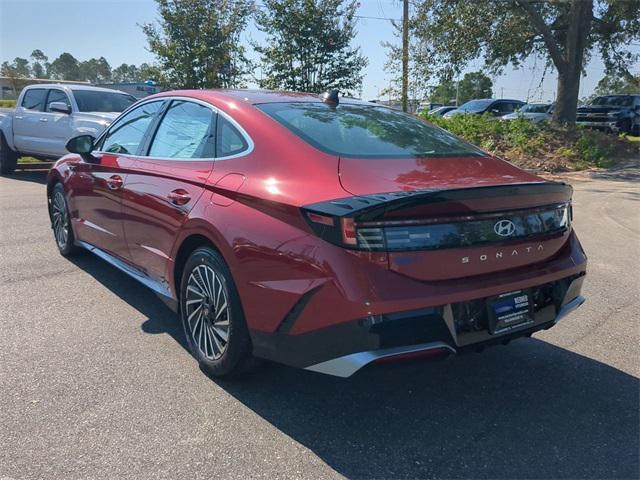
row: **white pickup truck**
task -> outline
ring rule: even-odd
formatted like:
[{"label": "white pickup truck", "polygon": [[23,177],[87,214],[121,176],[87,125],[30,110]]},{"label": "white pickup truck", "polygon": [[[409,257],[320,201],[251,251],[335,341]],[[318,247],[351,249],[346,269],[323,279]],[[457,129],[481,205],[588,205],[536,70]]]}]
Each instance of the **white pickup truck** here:
[{"label": "white pickup truck", "polygon": [[22,156],[30,156],[45,160],[54,160],[68,153],[65,148],[68,139],[85,133],[96,137],[124,110],[137,100],[134,96],[119,91],[83,85],[40,84],[25,87],[19,97],[14,111],[0,112],[0,174],[10,174],[15,170],[18,158]]}]

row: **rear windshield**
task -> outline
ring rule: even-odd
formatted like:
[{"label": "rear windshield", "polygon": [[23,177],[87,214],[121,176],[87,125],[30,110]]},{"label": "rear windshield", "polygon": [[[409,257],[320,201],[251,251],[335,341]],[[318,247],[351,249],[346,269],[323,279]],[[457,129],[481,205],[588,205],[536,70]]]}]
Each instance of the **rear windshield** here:
[{"label": "rear windshield", "polygon": [[76,100],[80,112],[122,112],[136,101],[135,97],[126,94],[115,92],[109,92],[85,90],[74,90],[73,94]]},{"label": "rear windshield", "polygon": [[494,101],[490,99],[484,99],[482,100],[472,100],[463,104],[462,106],[458,107],[458,111],[474,113],[481,112],[485,111]]},{"label": "rear windshield", "polygon": [[528,104],[523,106],[520,110],[520,112],[525,113],[546,113],[549,109],[550,105],[546,104]]},{"label": "rear windshield", "polygon": [[344,157],[375,158],[399,158],[484,155],[480,150],[464,142],[447,132],[409,115],[388,108],[376,106],[343,104],[334,108],[322,103],[302,103],[273,103],[256,105],[257,107],[307,142],[319,149],[328,153]]}]

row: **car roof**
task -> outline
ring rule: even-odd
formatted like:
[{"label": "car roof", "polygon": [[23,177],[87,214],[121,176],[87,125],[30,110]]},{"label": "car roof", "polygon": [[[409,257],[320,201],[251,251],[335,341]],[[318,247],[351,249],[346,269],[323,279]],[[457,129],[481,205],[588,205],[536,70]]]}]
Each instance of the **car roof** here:
[{"label": "car roof", "polygon": [[[181,90],[161,92],[153,97],[174,96],[186,96],[203,99],[222,100],[238,100],[252,105],[268,103],[322,102],[321,94],[297,92],[280,91],[245,89],[211,89],[207,90]],[[340,97],[340,102],[348,104],[381,105],[374,103],[347,97]]]},{"label": "car roof", "polygon": [[129,95],[127,93],[122,91],[108,88],[98,87],[90,85],[61,83],[48,83],[46,84],[32,84],[25,87],[26,88],[61,88],[69,90],[84,90],[91,91],[108,92],[112,93],[114,92],[122,94]]}]

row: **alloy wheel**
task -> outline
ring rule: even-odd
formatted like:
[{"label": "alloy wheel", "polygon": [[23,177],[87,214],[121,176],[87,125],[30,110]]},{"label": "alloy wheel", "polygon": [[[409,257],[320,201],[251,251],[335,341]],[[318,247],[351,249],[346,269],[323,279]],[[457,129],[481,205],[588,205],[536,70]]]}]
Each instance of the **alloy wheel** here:
[{"label": "alloy wheel", "polygon": [[229,338],[230,320],[230,308],[226,289],[220,276],[208,265],[198,265],[192,271],[188,279],[186,292],[185,309],[187,322],[193,342],[198,348],[201,354],[209,360],[218,360],[226,350]]},{"label": "alloy wheel", "polygon": [[67,244],[69,236],[69,220],[67,212],[65,199],[63,193],[59,191],[56,191],[53,198],[52,207],[53,228],[55,237],[59,248],[64,249]]}]

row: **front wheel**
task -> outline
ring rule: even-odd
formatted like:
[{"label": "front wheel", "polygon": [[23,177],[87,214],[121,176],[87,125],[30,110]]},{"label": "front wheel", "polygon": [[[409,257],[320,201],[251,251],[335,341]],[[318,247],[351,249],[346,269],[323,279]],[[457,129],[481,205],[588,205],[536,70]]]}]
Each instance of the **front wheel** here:
[{"label": "front wheel", "polygon": [[213,249],[205,247],[194,250],[185,265],[181,282],[180,311],[184,330],[191,353],[195,356],[203,370],[210,375],[218,377],[228,376],[244,372],[253,364],[250,339],[238,293],[228,268],[222,257]]},{"label": "front wheel", "polygon": [[9,146],[3,133],[0,133],[0,173],[4,175],[8,175],[13,173],[17,165],[18,155]]}]

